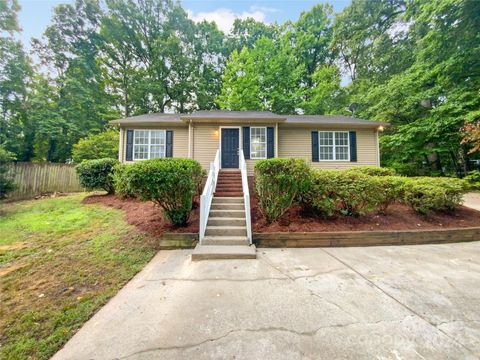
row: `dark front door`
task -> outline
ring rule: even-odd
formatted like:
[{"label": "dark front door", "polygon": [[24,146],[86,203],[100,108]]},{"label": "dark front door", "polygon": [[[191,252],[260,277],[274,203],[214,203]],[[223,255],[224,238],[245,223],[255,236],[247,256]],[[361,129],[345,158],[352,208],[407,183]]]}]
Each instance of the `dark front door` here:
[{"label": "dark front door", "polygon": [[222,168],[239,168],[239,129],[223,128],[225,129],[221,129],[221,154]]}]

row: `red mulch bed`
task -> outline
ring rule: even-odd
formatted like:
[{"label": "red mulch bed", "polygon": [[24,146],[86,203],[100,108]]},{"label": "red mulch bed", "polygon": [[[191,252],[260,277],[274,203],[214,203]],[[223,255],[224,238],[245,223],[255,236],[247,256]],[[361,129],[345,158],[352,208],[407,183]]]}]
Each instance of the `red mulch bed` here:
[{"label": "red mulch bed", "polygon": [[125,220],[130,224],[135,226],[140,230],[155,236],[160,236],[165,232],[194,233],[198,233],[199,229],[199,209],[196,205],[190,216],[188,225],[184,227],[177,227],[164,220],[162,216],[162,209],[158,207],[152,202],[145,202],[132,198],[123,199],[113,195],[90,195],[81,202],[84,204],[100,204],[118,209],[125,210]]},{"label": "red mulch bed", "polygon": [[271,224],[267,224],[257,205],[258,201],[256,197],[252,196],[251,201],[251,205],[253,232],[265,233],[280,232],[316,232],[339,231],[356,231],[389,230],[437,229],[480,226],[480,212],[463,206],[459,208],[453,213],[438,213],[427,217],[416,214],[410,207],[403,205],[393,205],[388,208],[386,214],[371,214],[355,218],[356,217],[340,216],[335,218],[327,219],[303,213],[301,207],[297,206],[291,209],[277,222]]}]

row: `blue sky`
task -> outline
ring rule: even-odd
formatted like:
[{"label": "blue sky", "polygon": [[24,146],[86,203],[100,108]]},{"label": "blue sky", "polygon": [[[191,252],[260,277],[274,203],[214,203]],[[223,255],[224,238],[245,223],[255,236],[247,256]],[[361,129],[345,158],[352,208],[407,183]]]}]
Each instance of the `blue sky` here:
[{"label": "blue sky", "polygon": [[[192,19],[198,21],[205,19],[215,21],[222,30],[227,32],[236,17],[252,17],[259,21],[271,23],[276,21],[282,23],[288,20],[296,20],[301,12],[309,9],[315,4],[324,1],[298,0],[270,0],[266,1],[234,0],[227,1],[215,0],[186,0],[181,1],[182,5]],[[22,8],[19,14],[19,21],[23,31],[21,38],[28,50],[31,37],[40,37],[48,24],[49,24],[53,9],[57,5],[63,3],[70,3],[73,1],[65,0],[18,0]],[[329,2],[334,6],[335,11],[339,11],[349,4],[350,0],[333,0]]]}]

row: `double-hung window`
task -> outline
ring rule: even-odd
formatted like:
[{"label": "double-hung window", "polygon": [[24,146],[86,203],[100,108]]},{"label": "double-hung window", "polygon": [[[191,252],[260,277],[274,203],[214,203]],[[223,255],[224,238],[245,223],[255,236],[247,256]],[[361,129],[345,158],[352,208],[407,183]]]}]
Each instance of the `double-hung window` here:
[{"label": "double-hung window", "polygon": [[319,161],[349,161],[350,157],[349,150],[349,133],[342,131],[335,132],[331,131],[319,131]]},{"label": "double-hung window", "polygon": [[133,160],[142,160],[154,158],[158,158],[165,157],[166,149],[166,130],[134,130],[133,156]]},{"label": "double-hung window", "polygon": [[266,127],[250,127],[250,159],[267,159],[267,134]]}]

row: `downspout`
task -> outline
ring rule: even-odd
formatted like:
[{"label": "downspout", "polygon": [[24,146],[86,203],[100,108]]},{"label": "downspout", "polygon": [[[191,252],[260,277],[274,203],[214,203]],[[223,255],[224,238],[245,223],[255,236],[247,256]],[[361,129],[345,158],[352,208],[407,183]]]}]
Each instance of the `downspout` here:
[{"label": "downspout", "polygon": [[375,132],[376,145],[377,161],[377,166],[380,166],[380,158],[379,141],[379,131],[378,128]]},{"label": "downspout", "polygon": [[188,127],[188,158],[192,158],[192,129],[191,120],[189,120]]},{"label": "downspout", "polygon": [[123,127],[120,127],[119,142],[119,146],[118,159],[122,164],[124,161],[124,131]]},{"label": "downspout", "polygon": [[275,138],[274,136],[275,144],[274,155],[277,159],[278,155],[279,144],[278,141],[278,122],[276,122],[275,127]]}]

